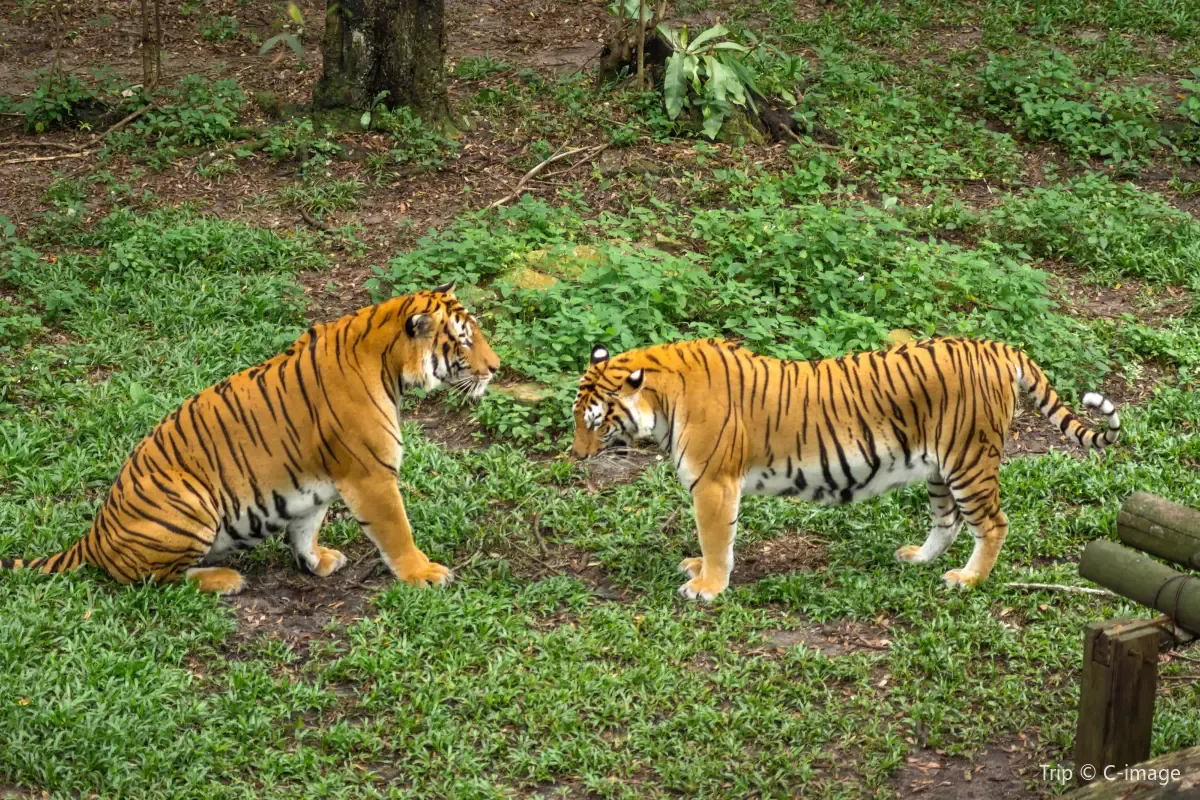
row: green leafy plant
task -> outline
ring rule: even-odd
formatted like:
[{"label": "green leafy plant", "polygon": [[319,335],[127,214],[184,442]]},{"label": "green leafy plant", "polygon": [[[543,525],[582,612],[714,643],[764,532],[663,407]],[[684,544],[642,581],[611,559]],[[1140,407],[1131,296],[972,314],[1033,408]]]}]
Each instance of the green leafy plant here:
[{"label": "green leafy plant", "polygon": [[677,119],[685,107],[698,108],[703,116],[703,133],[713,140],[730,112],[730,104],[754,107],[752,95],[757,92],[753,75],[731,54],[747,52],[747,47],[722,38],[728,34],[728,29],[721,25],[710,27],[689,42],[686,25],[677,32],[660,24],[656,31],[673,51],[665,65],[664,98],[669,118]]},{"label": "green leafy plant", "polygon": [[101,104],[99,92],[74,74],[55,71],[46,71],[38,83],[22,102],[12,106],[15,111],[24,115],[26,131],[38,133],[63,125],[74,118],[79,107],[88,104]]},{"label": "green leafy plant", "polygon": [[1083,80],[1073,60],[1061,51],[1048,49],[1026,56],[991,56],[978,75],[980,85],[978,99],[983,108],[1013,125],[1017,131],[1035,140],[1048,139],[1061,143],[1076,158],[1098,157],[1114,163],[1144,164],[1155,152],[1171,146],[1158,121],[1160,98],[1148,87],[1127,86],[1117,89]]},{"label": "green leafy plant", "polygon": [[1177,111],[1195,125],[1200,125],[1200,67],[1194,67],[1191,71],[1196,80],[1180,79],[1180,87],[1192,93],[1185,96]]},{"label": "green leafy plant", "polygon": [[222,16],[214,18],[209,18],[202,25],[200,29],[200,37],[212,42],[226,42],[237,38],[240,34],[240,24],[238,18],[231,16]]}]

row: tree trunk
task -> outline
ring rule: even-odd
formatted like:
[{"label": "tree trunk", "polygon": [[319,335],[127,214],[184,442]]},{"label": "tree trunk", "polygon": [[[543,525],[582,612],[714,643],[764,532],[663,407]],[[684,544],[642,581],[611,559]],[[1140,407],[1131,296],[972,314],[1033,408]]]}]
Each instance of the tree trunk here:
[{"label": "tree trunk", "polygon": [[409,106],[427,121],[442,121],[449,116],[443,64],[445,41],[443,18],[444,0],[337,0],[327,14],[323,46],[323,75],[314,89],[313,104],[316,109],[354,108],[367,110],[381,91],[389,92],[382,102],[389,107]]}]

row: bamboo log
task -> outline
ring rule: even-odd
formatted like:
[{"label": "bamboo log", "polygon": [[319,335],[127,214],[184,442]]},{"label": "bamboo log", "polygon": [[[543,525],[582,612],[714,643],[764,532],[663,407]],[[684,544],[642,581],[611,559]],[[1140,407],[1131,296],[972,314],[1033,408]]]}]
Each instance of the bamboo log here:
[{"label": "bamboo log", "polygon": [[1086,547],[1080,561],[1079,572],[1081,576],[1116,592],[1122,596],[1159,611],[1171,617],[1182,627],[1194,634],[1200,633],[1200,578],[1179,572],[1148,557],[1106,540],[1095,540]]},{"label": "bamboo log", "polygon": [[1067,800],[1182,800],[1194,797],[1200,784],[1200,746],[1165,754],[1122,770],[1109,769],[1106,775],[1102,770],[1096,774],[1097,780],[1086,787],[1069,793],[1065,796]]},{"label": "bamboo log", "polygon": [[1118,535],[1122,542],[1138,550],[1152,554],[1187,567],[1200,568],[1200,511],[1184,506],[1144,492],[1139,492],[1130,496],[1123,505],[1118,515]]}]

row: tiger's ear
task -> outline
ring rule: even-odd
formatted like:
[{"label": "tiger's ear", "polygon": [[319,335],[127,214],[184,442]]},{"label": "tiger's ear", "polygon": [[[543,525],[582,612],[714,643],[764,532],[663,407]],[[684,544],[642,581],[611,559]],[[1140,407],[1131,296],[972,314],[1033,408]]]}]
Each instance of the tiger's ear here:
[{"label": "tiger's ear", "polygon": [[590,360],[590,365],[595,365],[603,362],[609,360],[609,351],[602,345],[595,345],[591,353]]},{"label": "tiger's ear", "polygon": [[626,379],[626,383],[631,389],[635,390],[640,389],[644,381],[644,369],[638,369],[630,374]]},{"label": "tiger's ear", "polygon": [[430,335],[433,329],[433,321],[428,313],[418,313],[410,316],[405,323],[405,331],[410,339],[424,338]]},{"label": "tiger's ear", "polygon": [[456,285],[456,281],[452,281],[434,289],[434,293],[445,294],[452,298],[455,297],[453,293]]}]

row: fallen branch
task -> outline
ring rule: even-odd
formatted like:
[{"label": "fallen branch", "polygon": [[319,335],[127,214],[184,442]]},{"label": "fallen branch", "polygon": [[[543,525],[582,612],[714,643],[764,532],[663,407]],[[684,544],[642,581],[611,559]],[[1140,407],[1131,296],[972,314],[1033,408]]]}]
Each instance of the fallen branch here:
[{"label": "fallen branch", "polygon": [[540,515],[534,514],[533,521],[532,530],[543,556],[549,559],[550,555],[550,551],[541,533],[540,524]]},{"label": "fallen branch", "polygon": [[253,153],[263,149],[268,143],[268,138],[261,138],[246,143],[243,139],[237,143],[218,150],[212,150],[205,153],[197,162],[197,167],[204,167],[211,163],[228,155],[234,154],[240,150]]},{"label": "fallen branch", "polygon": [[1110,597],[1120,597],[1115,593],[1105,589],[1099,589],[1084,587],[1054,584],[1036,583],[1006,583],[1004,587],[1009,588],[1027,590],[1042,590]]},{"label": "fallen branch", "polygon": [[299,207],[299,213],[304,222],[310,226],[322,232],[328,232],[332,230],[329,225],[315,218],[303,207]]},{"label": "fallen branch", "polygon": [[584,147],[554,154],[534,167],[521,178],[512,192],[489,205],[485,210],[490,210],[500,206],[512,200],[519,195],[522,189],[527,182],[535,177],[550,164],[576,154],[588,152],[587,158],[591,158],[608,148],[609,144],[606,144],[590,148]]},{"label": "fallen branch", "polygon": [[97,135],[105,137],[120,130],[130,123],[157,106],[159,101],[155,100],[128,115],[110,127],[102,134]]},{"label": "fallen branch", "polygon": [[0,162],[0,165],[7,165],[25,163],[51,161],[65,159],[80,158],[92,154],[95,150],[86,150],[78,152],[66,153],[61,155],[49,156],[41,156],[16,159],[12,159]]},{"label": "fallen branch", "polygon": [[39,148],[39,147],[60,149],[74,152],[78,152],[81,148],[80,146],[68,144],[51,142],[25,142],[12,140],[14,141],[10,141],[0,142],[0,148]]}]

